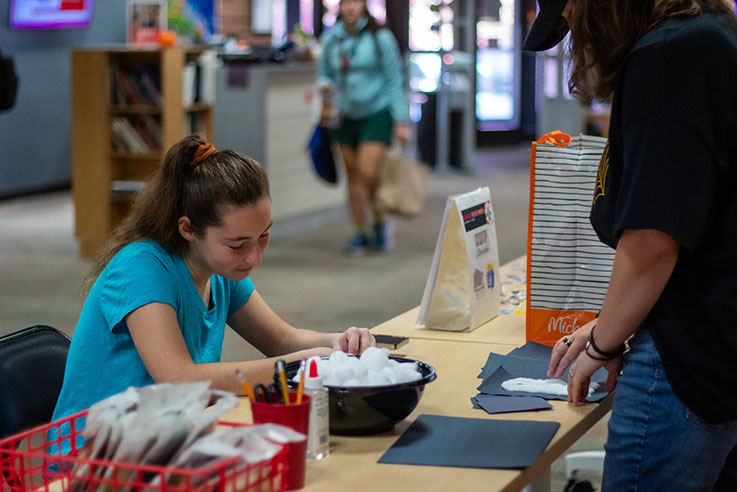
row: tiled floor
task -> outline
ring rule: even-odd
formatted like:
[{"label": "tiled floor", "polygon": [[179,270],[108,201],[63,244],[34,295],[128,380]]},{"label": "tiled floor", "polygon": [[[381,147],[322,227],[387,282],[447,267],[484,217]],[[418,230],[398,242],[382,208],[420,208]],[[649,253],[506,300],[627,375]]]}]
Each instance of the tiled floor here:
[{"label": "tiled floor", "polygon": [[[419,304],[427,277],[447,196],[483,186],[490,186],[497,225],[500,259],[503,264],[525,253],[529,168],[529,145],[513,148],[478,151],[474,157],[471,173],[429,176],[427,201],[424,213],[416,219],[396,222],[396,249],[388,254],[353,258],[342,255],[340,251],[351,231],[344,213],[339,210],[330,211],[323,220],[307,230],[296,223],[279,224],[263,262],[251,275],[258,290],[277,313],[294,325],[324,331],[338,331],[352,325],[370,327]],[[73,205],[70,191],[45,194],[0,201],[0,335],[34,324],[49,324],[71,334],[82,304],[77,289],[89,262],[79,259],[73,231]],[[224,347],[224,359],[231,360],[260,356],[252,348],[232,334],[227,334]],[[600,423],[573,446],[572,450],[601,449],[606,435],[605,423]],[[558,460],[552,467],[552,491],[562,491],[565,483],[564,461]]]}]

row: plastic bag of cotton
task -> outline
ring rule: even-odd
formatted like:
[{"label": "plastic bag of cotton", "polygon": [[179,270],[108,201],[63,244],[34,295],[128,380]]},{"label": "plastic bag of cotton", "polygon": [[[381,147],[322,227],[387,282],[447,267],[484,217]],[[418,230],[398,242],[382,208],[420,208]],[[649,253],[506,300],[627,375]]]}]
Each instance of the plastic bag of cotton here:
[{"label": "plastic bag of cotton", "polygon": [[[318,372],[325,386],[345,387],[364,386],[383,386],[413,382],[422,378],[417,362],[400,362],[389,357],[389,350],[385,348],[368,347],[358,358],[340,351],[333,352],[328,359],[317,358]],[[299,381],[299,371],[293,378],[294,383]]]}]

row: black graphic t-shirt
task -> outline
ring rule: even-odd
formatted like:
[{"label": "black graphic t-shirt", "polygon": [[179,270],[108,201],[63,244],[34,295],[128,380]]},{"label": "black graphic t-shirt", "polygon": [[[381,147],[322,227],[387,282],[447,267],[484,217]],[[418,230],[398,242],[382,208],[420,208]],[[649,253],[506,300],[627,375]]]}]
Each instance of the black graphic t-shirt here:
[{"label": "black graphic t-shirt", "polygon": [[619,78],[613,99],[609,143],[600,163],[590,220],[601,240],[614,248],[625,229],[656,229],[671,235],[681,246],[678,262],[663,294],[643,324],[653,336],[673,390],[684,404],[707,421],[722,422],[737,419],[737,28],[729,18],[703,14],[695,18],[664,20],[638,41],[629,54]]}]

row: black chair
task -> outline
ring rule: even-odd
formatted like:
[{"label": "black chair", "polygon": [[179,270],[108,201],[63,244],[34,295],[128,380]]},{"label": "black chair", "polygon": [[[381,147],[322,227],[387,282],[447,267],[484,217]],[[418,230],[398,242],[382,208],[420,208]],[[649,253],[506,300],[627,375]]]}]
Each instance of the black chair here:
[{"label": "black chair", "polygon": [[52,416],[62,385],[67,356],[71,340],[67,335],[52,327],[41,325],[36,325],[0,338],[0,438],[49,422]]}]

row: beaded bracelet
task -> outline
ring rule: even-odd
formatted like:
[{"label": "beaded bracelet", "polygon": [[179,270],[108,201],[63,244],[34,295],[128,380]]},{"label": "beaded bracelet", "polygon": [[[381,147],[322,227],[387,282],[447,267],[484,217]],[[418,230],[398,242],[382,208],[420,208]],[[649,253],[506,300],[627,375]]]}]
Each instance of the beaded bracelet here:
[{"label": "beaded bracelet", "polygon": [[626,348],[625,344],[622,344],[616,351],[612,352],[607,352],[602,350],[596,345],[594,337],[594,329],[596,328],[596,324],[592,328],[590,335],[590,340],[586,347],[591,346],[595,352],[603,357],[603,359],[596,359],[599,360],[610,360],[615,358],[619,356],[625,352]]}]

